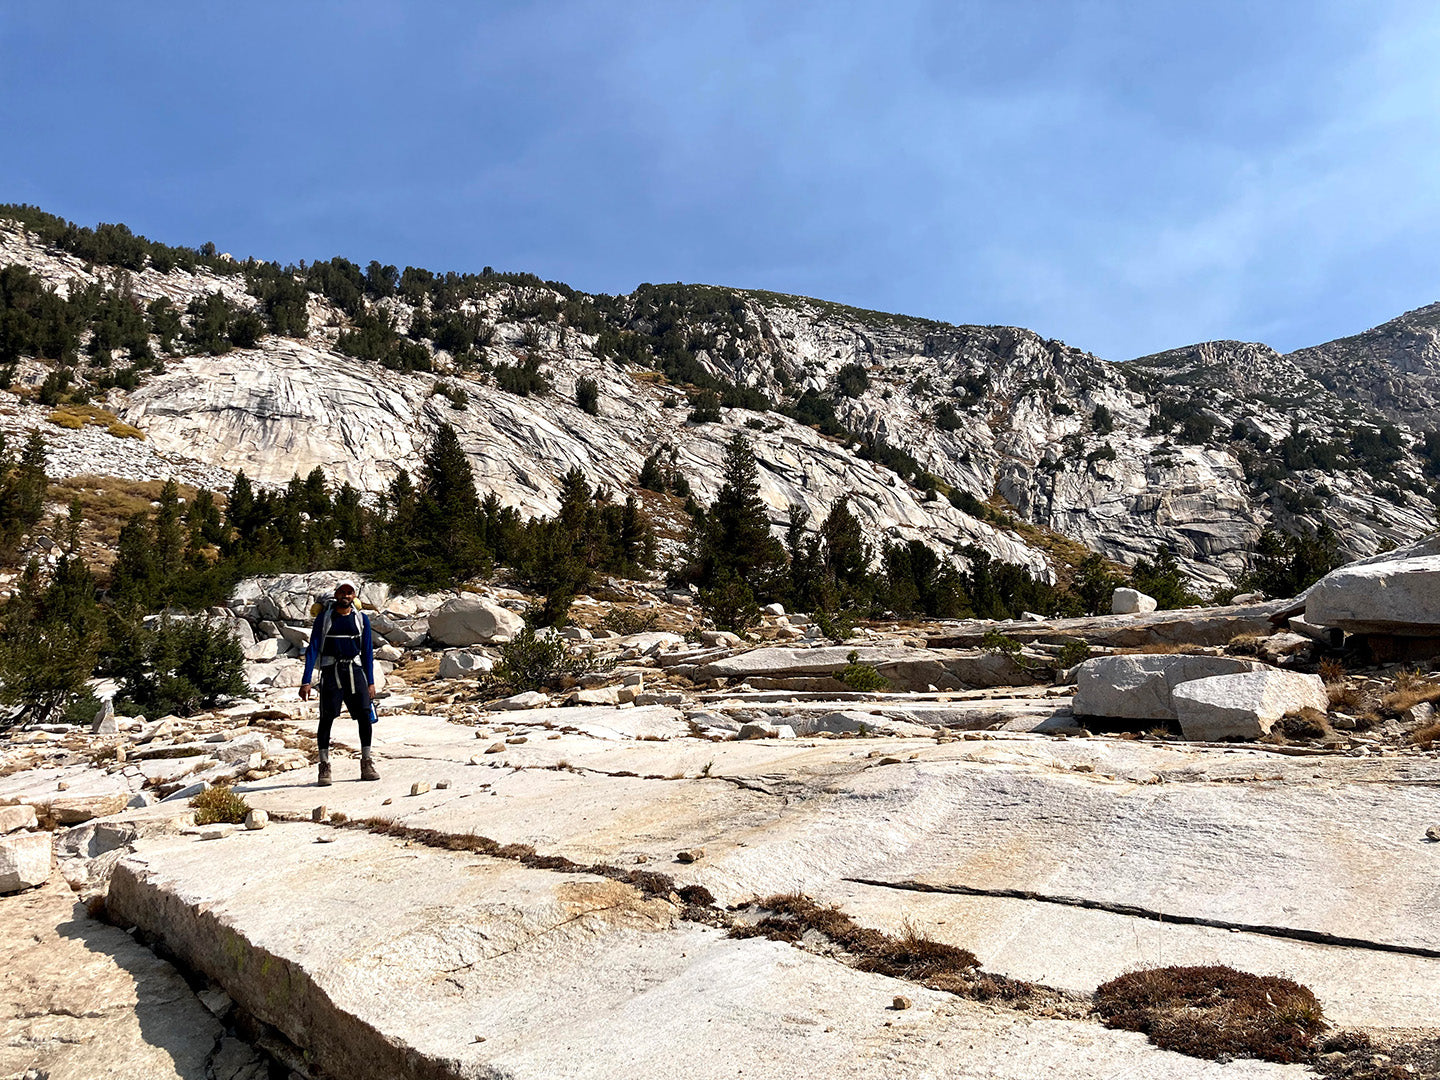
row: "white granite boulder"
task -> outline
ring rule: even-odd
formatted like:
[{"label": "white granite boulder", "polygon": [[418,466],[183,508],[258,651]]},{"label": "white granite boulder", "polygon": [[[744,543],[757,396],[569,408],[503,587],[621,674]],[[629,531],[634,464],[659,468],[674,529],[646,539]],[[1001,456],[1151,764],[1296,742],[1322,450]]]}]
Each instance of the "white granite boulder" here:
[{"label": "white granite boulder", "polygon": [[7,834],[23,829],[35,828],[38,823],[37,815],[34,807],[26,804],[0,806],[0,835]]},{"label": "white granite boulder", "polygon": [[1440,636],[1440,554],[1419,557],[1349,565],[1333,571],[1312,587],[1306,597],[1305,620],[1313,624],[1336,627],[1351,633],[1379,633],[1418,636]]},{"label": "white granite boulder", "polygon": [[436,677],[444,679],[458,678],[490,672],[493,668],[493,661],[483,654],[460,649],[446,650],[442,656]]},{"label": "white granite boulder", "polygon": [[1324,712],[1328,707],[1327,693],[1322,679],[1316,675],[1269,668],[1264,670],[1204,678],[1174,686],[1172,700],[1184,737],[1194,741],[1214,741],[1222,739],[1257,739],[1269,733],[1275,722],[1288,713],[1310,708]]},{"label": "white granite boulder", "polygon": [[1214,676],[1238,674],[1260,670],[1263,666],[1257,662],[1229,657],[1177,654],[1130,654],[1095,658],[1084,662],[1076,670],[1076,691],[1073,704],[1074,715],[1146,720],[1176,720],[1177,716],[1171,699],[1173,688],[1180,684]]},{"label": "white granite boulder", "polygon": [[449,601],[429,615],[428,626],[429,636],[445,645],[462,647],[511,641],[521,630],[525,622],[520,615],[474,594],[466,594]]},{"label": "white granite boulder", "polygon": [[0,837],[0,894],[11,893],[45,884],[49,879],[53,862],[52,834],[43,832],[19,832]]},{"label": "white granite boulder", "polygon": [[1138,614],[1154,612],[1157,608],[1157,600],[1138,590],[1127,587],[1122,587],[1114,590],[1112,597],[1112,614]]}]

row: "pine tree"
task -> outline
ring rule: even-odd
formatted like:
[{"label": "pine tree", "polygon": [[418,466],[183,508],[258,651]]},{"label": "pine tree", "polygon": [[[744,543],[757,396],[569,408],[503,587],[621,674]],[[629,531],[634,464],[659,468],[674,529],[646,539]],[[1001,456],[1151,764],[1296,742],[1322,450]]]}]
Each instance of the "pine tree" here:
[{"label": "pine tree", "polygon": [[45,469],[45,441],[38,431],[31,430],[19,461],[15,464],[6,451],[4,437],[0,434],[0,554],[9,554],[29,530],[41,520],[49,481]]},{"label": "pine tree", "polygon": [[724,481],[712,505],[695,516],[689,562],[680,577],[698,585],[715,599],[716,606],[711,618],[732,620],[750,618],[756,601],[767,602],[785,592],[786,552],[770,531],[768,512],[759,494],[758,467],[749,441],[738,432],[728,444],[722,468]]},{"label": "pine tree", "polygon": [[43,584],[38,560],[31,558],[13,596],[0,611],[0,701],[14,709],[4,723],[26,720],[43,723],[62,711],[68,701],[84,691],[85,681],[95,669],[101,638],[100,616],[94,600],[94,584],[82,560],[66,554],[60,558],[48,587]]}]

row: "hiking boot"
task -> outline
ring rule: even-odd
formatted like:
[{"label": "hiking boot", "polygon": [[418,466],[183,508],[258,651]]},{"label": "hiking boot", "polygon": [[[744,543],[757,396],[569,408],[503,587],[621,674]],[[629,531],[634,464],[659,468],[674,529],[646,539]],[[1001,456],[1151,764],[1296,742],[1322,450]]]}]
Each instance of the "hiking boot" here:
[{"label": "hiking boot", "polygon": [[329,762],[320,762],[318,772],[317,786],[331,786],[333,782],[331,766]]},{"label": "hiking boot", "polygon": [[361,765],[360,779],[363,781],[375,781],[381,778],[373,763],[369,758],[362,758]]}]

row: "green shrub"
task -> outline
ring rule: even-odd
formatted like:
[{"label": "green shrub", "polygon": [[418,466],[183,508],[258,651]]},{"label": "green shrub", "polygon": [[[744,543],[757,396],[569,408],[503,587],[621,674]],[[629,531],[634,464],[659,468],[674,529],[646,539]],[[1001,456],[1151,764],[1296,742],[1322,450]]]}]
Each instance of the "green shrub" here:
[{"label": "green shrub", "polygon": [[842,642],[848,639],[854,632],[857,620],[853,611],[844,610],[832,613],[817,609],[814,613],[815,622],[822,635],[835,642]]},{"label": "green shrub", "polygon": [[207,788],[189,800],[189,804],[195,811],[195,825],[205,825],[219,823],[241,824],[251,808],[244,798],[233,791],[227,784],[217,784]]},{"label": "green shrub", "polygon": [[238,642],[225,626],[203,618],[173,619],[167,614],[152,628],[116,620],[112,625],[110,666],[120,684],[116,703],[121,699],[149,715],[188,715],[219,704],[223,698],[244,696],[248,688],[243,676],[244,655]]},{"label": "green shrub", "polygon": [[982,638],[981,647],[984,651],[1002,653],[1017,657],[1022,647],[1020,642],[998,631],[992,629],[986,631]]},{"label": "green shrub", "polygon": [[577,382],[576,395],[576,405],[590,415],[598,415],[598,385],[595,379],[588,377],[583,377]]},{"label": "green shrub", "polygon": [[653,609],[628,609],[612,607],[602,620],[603,627],[625,636],[655,631],[658,627],[659,613]]},{"label": "green shrub", "polygon": [[858,651],[852,650],[847,657],[847,664],[838,674],[838,678],[853,690],[866,692],[881,691],[889,688],[889,680],[884,677],[871,665],[858,663]]},{"label": "green shrub", "polygon": [[1057,655],[1055,663],[1057,667],[1067,669],[1085,661],[1091,657],[1091,650],[1087,642],[1083,639],[1078,639],[1065,644]]},{"label": "green shrub", "polygon": [[700,589],[697,597],[700,608],[718,629],[742,634],[760,622],[760,612],[751,587],[742,579],[727,571],[721,574],[713,587]]},{"label": "green shrub", "polygon": [[513,640],[500,646],[501,662],[492,673],[482,678],[489,690],[508,690],[512,693],[539,690],[567,675],[577,675],[586,669],[585,660],[572,654],[565,640],[556,634],[538,635],[534,627],[527,624]]}]

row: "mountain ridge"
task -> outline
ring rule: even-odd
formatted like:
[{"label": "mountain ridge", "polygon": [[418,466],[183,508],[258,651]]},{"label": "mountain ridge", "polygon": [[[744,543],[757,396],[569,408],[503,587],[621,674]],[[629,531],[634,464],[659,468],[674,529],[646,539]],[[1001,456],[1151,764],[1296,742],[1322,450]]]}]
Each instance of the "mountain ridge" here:
[{"label": "mountain ridge", "polygon": [[[1168,545],[1197,583],[1220,587],[1245,572],[1262,527],[1307,535],[1326,524],[1341,534],[1345,555],[1367,555],[1434,528],[1434,406],[1426,405],[1435,339],[1429,324],[1440,305],[1428,305],[1357,335],[1283,355],[1259,343],[1205,342],[1116,363],[1023,328],[953,324],[760,290],[645,284],[622,296],[589,295],[527,275],[446,275],[333,261],[301,269],[212,259],[158,270],[150,254],[101,272],[18,223],[0,221],[0,265],[22,266],[67,298],[111,277],[141,303],[193,304],[218,291],[232,308],[268,320],[252,346],[212,355],[184,342],[136,374],[134,386],[101,388],[93,376],[116,371],[76,355],[68,367],[75,381],[166,452],[278,484],[317,465],[372,492],[416,461],[425,432],[441,419],[456,420],[480,480],[527,513],[549,513],[556,478],[573,464],[620,490],[632,486],[643,456],[663,445],[702,498],[725,437],[739,429],[756,440],[767,504],[778,529],[793,502],[818,522],[829,502],[851,490],[870,532],[948,546],[974,541],[998,558],[1054,573],[1053,557],[1024,538],[1025,525],[1051,530],[1128,564]],[[289,290],[306,315],[303,334],[277,335],[276,290]],[[30,356],[17,364],[16,382],[35,391],[60,365]],[[357,416],[359,430],[389,433],[371,445],[347,445],[335,415]],[[601,396],[598,417],[574,405],[580,379],[593,379]],[[707,394],[714,395],[719,424],[690,422]],[[1413,372],[1392,361],[1414,353]],[[196,314],[180,330],[193,336]]]}]

